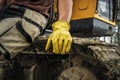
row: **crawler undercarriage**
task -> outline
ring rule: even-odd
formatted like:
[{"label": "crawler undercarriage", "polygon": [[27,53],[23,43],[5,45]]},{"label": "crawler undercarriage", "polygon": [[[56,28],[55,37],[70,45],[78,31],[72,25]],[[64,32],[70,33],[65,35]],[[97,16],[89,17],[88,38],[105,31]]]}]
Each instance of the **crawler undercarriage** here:
[{"label": "crawler undercarriage", "polygon": [[43,37],[38,37],[35,43],[27,49],[25,50],[14,59],[12,60],[11,64],[15,66],[11,68],[11,74],[9,74],[7,80],[120,80],[120,47],[117,45],[108,44],[104,42],[100,42],[99,40],[90,39],[73,37],[73,43],[72,48],[70,54],[62,55],[56,55],[50,52],[45,52],[44,49],[47,38],[46,36],[41,36]]}]

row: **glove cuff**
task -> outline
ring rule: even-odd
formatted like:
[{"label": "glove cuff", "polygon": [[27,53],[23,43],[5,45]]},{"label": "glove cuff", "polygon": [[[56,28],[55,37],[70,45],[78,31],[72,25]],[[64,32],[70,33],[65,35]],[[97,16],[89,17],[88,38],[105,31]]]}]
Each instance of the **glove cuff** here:
[{"label": "glove cuff", "polygon": [[70,30],[70,24],[68,22],[64,21],[57,21],[52,24],[52,28],[53,30],[60,29]]}]

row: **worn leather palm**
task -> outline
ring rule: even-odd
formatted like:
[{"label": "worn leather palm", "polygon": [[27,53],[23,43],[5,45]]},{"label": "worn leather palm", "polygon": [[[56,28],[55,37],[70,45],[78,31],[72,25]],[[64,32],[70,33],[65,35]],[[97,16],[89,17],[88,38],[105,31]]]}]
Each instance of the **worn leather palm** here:
[{"label": "worn leather palm", "polygon": [[71,49],[72,39],[71,35],[69,31],[70,27],[69,23],[68,23],[64,21],[57,21],[53,23],[52,27],[53,31],[49,37],[47,42],[45,50],[47,50],[52,47],[53,47],[53,53],[58,54],[62,54],[69,53],[70,49]]}]

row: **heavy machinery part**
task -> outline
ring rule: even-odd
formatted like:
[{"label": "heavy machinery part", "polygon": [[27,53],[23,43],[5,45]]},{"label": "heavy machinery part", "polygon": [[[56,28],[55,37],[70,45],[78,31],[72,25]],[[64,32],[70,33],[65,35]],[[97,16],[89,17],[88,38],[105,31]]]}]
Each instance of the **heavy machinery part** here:
[{"label": "heavy machinery part", "polygon": [[58,80],[97,80],[95,75],[93,74],[91,73],[93,72],[91,72],[87,69],[83,67],[83,68],[79,66],[74,66],[76,67],[71,67],[63,71],[59,77],[58,76]]},{"label": "heavy machinery part", "polygon": [[[19,63],[23,70],[27,78],[27,79],[40,80],[41,75],[39,75],[43,73],[47,76],[44,78],[47,78],[49,80],[62,80],[64,77],[70,79],[74,78],[74,76],[77,76],[76,79],[83,78],[91,78],[91,76],[93,80],[97,78],[99,80],[120,80],[120,47],[116,45],[108,44],[104,42],[102,42],[98,40],[83,38],[73,37],[73,43],[72,48],[70,54],[62,55],[56,55],[51,53],[51,51],[44,52],[45,44],[46,44],[47,36],[41,36],[40,38],[39,36],[34,44],[36,52],[33,50],[33,47],[30,47],[22,52],[20,55],[16,57],[18,61],[17,62]],[[74,74],[70,72],[74,71]],[[34,76],[32,76],[30,78],[30,74]],[[69,75],[74,75],[73,77]],[[81,76],[82,75],[86,75],[85,76]],[[35,67],[33,66],[36,65]],[[77,75],[81,75],[79,76]],[[36,56],[35,54],[36,53]],[[70,78],[71,77],[73,78]]]},{"label": "heavy machinery part", "polygon": [[[101,65],[101,69],[102,67],[103,66],[105,70],[104,69],[105,73],[104,73],[107,77],[108,75],[109,80],[113,79],[118,80],[120,79],[120,47],[118,45],[114,45],[98,41],[92,40],[88,39],[90,40],[77,38],[74,40],[74,44],[75,42],[78,46],[79,44],[79,48],[76,49],[80,49],[80,46],[85,47],[83,48],[87,51],[83,52],[84,55],[86,52],[86,56],[90,56],[89,57],[91,56],[92,58],[96,58],[96,62],[97,60],[102,66]],[[86,60],[86,61],[91,64],[95,65],[94,64],[94,61],[92,61],[92,64],[91,61],[92,59],[87,60],[89,59]],[[80,51],[76,50],[79,52],[83,50],[78,50]],[[77,47],[76,44],[75,47]]]},{"label": "heavy machinery part", "polygon": [[[63,61],[63,65],[65,66],[64,69],[70,68],[71,67],[70,65],[72,64],[72,67],[76,66],[83,65],[87,67],[93,71],[96,75],[96,76],[100,78],[102,76],[106,76],[106,78],[101,80],[105,80],[107,79],[109,80],[114,79],[119,80],[120,78],[120,51],[120,47],[118,45],[110,44],[97,40],[84,38],[73,37],[73,43],[72,47],[71,52],[65,59],[69,60],[71,61],[66,63],[71,63],[68,65],[64,64],[65,62],[67,62],[62,59],[64,56],[65,58],[65,55],[61,57],[62,61]],[[37,54],[41,55],[41,54],[45,55],[49,55],[48,58],[51,54],[52,57],[52,53],[48,51],[49,52],[45,52],[43,51],[44,49],[45,44],[44,46],[44,44],[47,39],[47,36],[41,36],[41,38],[40,36],[36,42],[36,47],[37,45],[36,51],[37,49]],[[29,53],[24,51],[23,53]],[[40,46],[42,47],[37,47]],[[100,75],[97,75],[98,74]]]},{"label": "heavy machinery part", "polygon": [[71,32],[74,36],[83,37],[100,36],[109,36],[114,34],[115,33],[116,19],[117,13],[116,15],[117,11],[117,0],[85,0],[87,1],[83,0],[72,0],[74,1],[73,4],[73,12],[72,17],[70,22],[71,26],[71,30],[70,30]]},{"label": "heavy machinery part", "polygon": [[[73,10],[71,19],[70,23],[71,27],[70,32],[71,32],[73,36],[83,37],[100,36],[110,36],[114,34],[115,32],[117,12],[117,6],[118,0],[73,0]],[[58,10],[57,9],[56,10],[57,6],[55,6],[55,12],[57,13]]]},{"label": "heavy machinery part", "polygon": [[108,73],[107,71],[106,75],[109,76],[110,80],[111,79],[119,80],[120,78],[120,54],[117,53],[119,53],[118,50],[120,49],[114,49],[118,47],[104,46],[102,46],[98,45],[100,46],[89,46],[88,48],[92,50],[93,51],[93,55],[108,69]]}]

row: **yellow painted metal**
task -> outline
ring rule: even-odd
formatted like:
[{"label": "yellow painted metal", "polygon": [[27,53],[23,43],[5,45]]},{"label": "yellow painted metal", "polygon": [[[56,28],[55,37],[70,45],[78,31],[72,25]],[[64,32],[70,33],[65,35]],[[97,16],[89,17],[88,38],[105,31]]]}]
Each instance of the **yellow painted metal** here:
[{"label": "yellow painted metal", "polygon": [[95,0],[73,0],[73,9],[72,16],[71,20],[83,19],[88,18],[93,18],[94,16],[94,14],[96,10],[96,5],[97,1]]},{"label": "yellow painted metal", "polygon": [[111,21],[98,15],[99,14],[94,14],[94,18],[98,19],[108,24],[110,24],[114,26],[116,26],[116,21]]},{"label": "yellow painted metal", "polygon": [[[79,20],[77,19],[81,20],[80,19],[95,18],[102,21],[112,25],[115,26],[116,24],[116,20],[112,21],[109,20],[105,18],[98,15],[96,10],[97,6],[97,0],[73,0],[73,8],[71,20]],[[55,14],[58,10],[57,11],[57,6],[56,3],[57,5],[57,0],[53,0],[55,1],[54,8]]]}]

